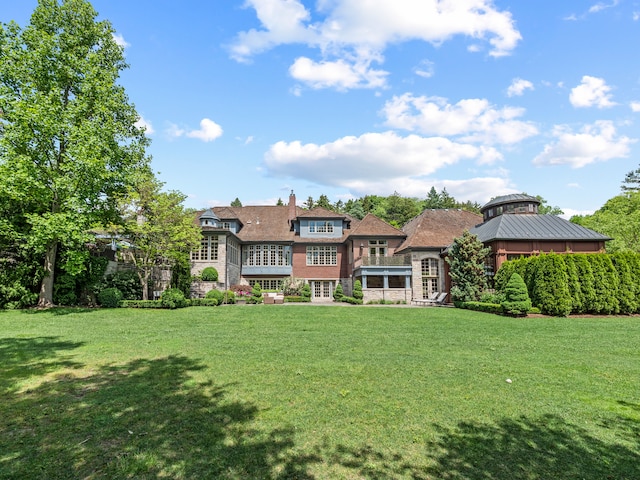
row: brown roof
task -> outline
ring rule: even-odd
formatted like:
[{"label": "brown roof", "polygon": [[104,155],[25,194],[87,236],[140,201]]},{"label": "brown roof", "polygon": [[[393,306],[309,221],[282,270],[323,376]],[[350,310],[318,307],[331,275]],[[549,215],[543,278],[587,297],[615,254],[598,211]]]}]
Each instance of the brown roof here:
[{"label": "brown roof", "polygon": [[427,209],[407,223],[402,229],[408,237],[398,250],[428,248],[445,248],[453,243],[453,240],[461,235],[465,230],[469,230],[482,222],[482,216],[468,211],[456,209]]},{"label": "brown roof", "polygon": [[342,219],[346,218],[346,215],[337,213],[329,210],[322,207],[317,207],[310,210],[306,210],[301,213],[297,213],[299,218],[342,218]]},{"label": "brown roof", "polygon": [[405,232],[390,225],[376,216],[370,213],[368,213],[365,217],[354,226],[353,226],[348,236],[383,236],[404,237],[406,236]]}]

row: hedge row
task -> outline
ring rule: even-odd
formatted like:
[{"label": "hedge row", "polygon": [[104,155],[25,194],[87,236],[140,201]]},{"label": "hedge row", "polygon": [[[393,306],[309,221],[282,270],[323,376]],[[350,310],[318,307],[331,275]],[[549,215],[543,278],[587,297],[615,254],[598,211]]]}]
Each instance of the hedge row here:
[{"label": "hedge row", "polygon": [[494,278],[496,290],[503,291],[512,273],[517,272],[522,276],[533,304],[545,314],[557,316],[566,316],[570,314],[629,314],[640,313],[640,254],[633,253],[597,254],[560,254],[550,253],[504,262]]}]

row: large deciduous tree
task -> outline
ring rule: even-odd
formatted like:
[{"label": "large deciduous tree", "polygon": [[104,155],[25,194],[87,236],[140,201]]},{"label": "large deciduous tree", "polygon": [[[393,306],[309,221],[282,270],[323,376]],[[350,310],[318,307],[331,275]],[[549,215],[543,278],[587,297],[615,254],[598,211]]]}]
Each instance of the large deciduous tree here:
[{"label": "large deciduous tree", "polygon": [[610,199],[598,210],[591,215],[573,216],[571,222],[590,228],[612,238],[612,240],[607,242],[606,249],[610,253],[630,251],[635,252],[640,252],[640,191],[629,190]]},{"label": "large deciduous tree", "polygon": [[[80,257],[90,227],[113,219],[116,213],[117,198],[125,191],[133,172],[149,167],[145,151],[147,144],[143,129],[136,126],[139,117],[118,81],[120,72],[126,67],[122,48],[114,40],[110,22],[97,20],[97,13],[87,0],[39,0],[29,24],[23,29],[13,22],[0,27],[0,190],[9,203],[20,206],[8,227],[25,240],[27,250],[42,258],[43,272],[38,304],[42,306],[52,305],[53,277],[59,244],[75,248]],[[67,267],[71,271],[83,263],[70,257]]]},{"label": "large deciduous tree", "polygon": [[201,230],[194,222],[195,214],[182,206],[186,196],[178,191],[161,192],[163,184],[157,181],[151,174],[140,176],[123,211],[124,226],[120,231],[120,237],[126,240],[128,246],[120,251],[124,260],[135,265],[142,288],[144,301],[148,299],[148,283],[154,268],[164,266],[174,269],[190,265],[189,258],[190,251],[200,248]]}]

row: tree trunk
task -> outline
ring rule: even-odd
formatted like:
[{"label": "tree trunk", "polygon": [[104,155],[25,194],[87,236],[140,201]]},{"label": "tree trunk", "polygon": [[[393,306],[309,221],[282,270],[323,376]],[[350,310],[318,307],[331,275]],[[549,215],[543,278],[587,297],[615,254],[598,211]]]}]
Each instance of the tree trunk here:
[{"label": "tree trunk", "polygon": [[138,276],[140,280],[142,288],[142,298],[143,300],[147,300],[149,299],[148,292],[148,282],[150,274],[147,270],[146,268],[142,270],[138,270]]},{"label": "tree trunk", "polygon": [[51,307],[54,305],[52,300],[54,280],[54,271],[57,253],[57,249],[58,245],[57,242],[53,242],[47,246],[47,248],[44,263],[44,269],[45,275],[41,283],[41,287],[39,295],[38,306],[41,307]]}]

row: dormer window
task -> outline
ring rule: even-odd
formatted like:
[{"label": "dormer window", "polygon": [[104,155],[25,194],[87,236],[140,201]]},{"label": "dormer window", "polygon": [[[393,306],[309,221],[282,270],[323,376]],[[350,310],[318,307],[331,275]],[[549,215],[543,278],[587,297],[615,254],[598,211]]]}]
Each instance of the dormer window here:
[{"label": "dormer window", "polygon": [[309,233],[333,233],[334,227],[333,221],[326,221],[309,221]]}]

